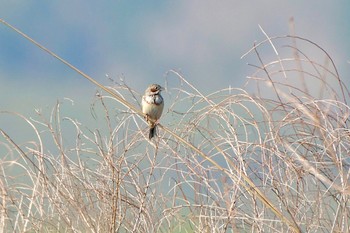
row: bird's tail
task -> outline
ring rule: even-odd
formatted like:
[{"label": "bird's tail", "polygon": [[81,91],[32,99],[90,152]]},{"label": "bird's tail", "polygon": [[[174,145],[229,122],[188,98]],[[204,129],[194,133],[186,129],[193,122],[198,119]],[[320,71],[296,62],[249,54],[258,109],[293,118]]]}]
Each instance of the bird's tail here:
[{"label": "bird's tail", "polygon": [[156,127],[154,124],[154,127],[151,127],[149,133],[149,139],[152,139],[156,134]]}]

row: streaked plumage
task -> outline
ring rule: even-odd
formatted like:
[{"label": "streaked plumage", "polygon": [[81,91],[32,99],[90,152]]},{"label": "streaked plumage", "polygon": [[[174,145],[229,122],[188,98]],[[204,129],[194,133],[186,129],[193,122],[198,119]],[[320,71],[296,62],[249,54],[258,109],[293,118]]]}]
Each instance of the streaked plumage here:
[{"label": "streaked plumage", "polygon": [[160,85],[156,84],[152,84],[146,89],[145,93],[142,98],[142,112],[146,115],[146,119],[150,127],[149,138],[150,139],[155,136],[156,131],[155,133],[156,124],[157,120],[161,117],[164,106],[164,102],[163,98],[160,93],[163,89]]}]

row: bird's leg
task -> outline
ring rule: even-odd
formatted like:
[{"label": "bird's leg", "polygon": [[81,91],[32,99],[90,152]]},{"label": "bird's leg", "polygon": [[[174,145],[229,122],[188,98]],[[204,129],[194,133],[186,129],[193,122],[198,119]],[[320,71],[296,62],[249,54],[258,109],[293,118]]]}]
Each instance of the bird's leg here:
[{"label": "bird's leg", "polygon": [[148,114],[145,114],[145,119],[147,123],[148,123],[151,128],[155,128],[153,127],[157,124],[158,120],[154,121],[153,118],[152,120]]},{"label": "bird's leg", "polygon": [[149,115],[148,114],[144,114],[144,117],[147,122],[149,122]]}]

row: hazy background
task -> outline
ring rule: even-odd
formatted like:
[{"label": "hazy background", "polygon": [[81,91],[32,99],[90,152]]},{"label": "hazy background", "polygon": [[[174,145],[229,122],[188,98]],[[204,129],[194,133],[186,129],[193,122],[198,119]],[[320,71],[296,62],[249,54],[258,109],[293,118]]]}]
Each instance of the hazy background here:
[{"label": "hazy background", "polygon": [[[257,25],[261,25],[270,36],[289,34],[289,19],[294,16],[297,35],[308,38],[323,47],[333,58],[343,79],[349,83],[350,37],[350,1],[340,1],[217,1],[74,1],[62,0],[58,1],[16,0],[12,1],[1,1],[0,17],[16,27],[72,64],[105,85],[111,85],[106,75],[116,80],[122,77],[132,88],[142,92],[149,83],[164,84],[166,72],[170,69],[180,70],[188,80],[204,93],[209,93],[229,86],[243,87],[247,75],[251,74],[252,69],[245,64],[250,61],[240,58],[255,42],[265,38]],[[28,116],[34,115],[34,108],[51,110],[58,99],[71,98],[76,103],[69,114],[79,119],[89,117],[90,104],[97,88],[80,76],[5,26],[0,24],[0,109],[18,112]],[[0,128],[13,129],[14,123],[0,115]]]}]

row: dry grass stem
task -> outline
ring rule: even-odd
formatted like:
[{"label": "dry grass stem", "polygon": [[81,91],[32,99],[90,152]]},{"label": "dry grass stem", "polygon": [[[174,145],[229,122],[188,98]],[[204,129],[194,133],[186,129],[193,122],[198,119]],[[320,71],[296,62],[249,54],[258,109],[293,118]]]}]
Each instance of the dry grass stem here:
[{"label": "dry grass stem", "polygon": [[32,132],[31,140],[23,140],[12,131],[1,128],[0,150],[3,155],[0,159],[0,232],[166,232],[350,232],[349,188],[350,164],[349,93],[328,53],[312,41],[296,36],[270,37],[262,30],[267,39],[254,45],[244,56],[254,70],[247,80],[247,91],[239,88],[227,88],[208,94],[200,90],[175,69],[168,72],[167,79],[177,79],[180,83],[178,87],[166,88],[172,92],[159,126],[158,137],[151,141],[147,139],[147,126],[138,107],[131,103],[141,99],[138,92],[124,83],[111,87],[103,86],[1,19],[1,22],[82,75],[108,94],[99,93],[90,107],[97,127],[82,124],[73,116],[64,114],[67,100],[59,101],[50,112],[37,111],[35,116],[28,118],[18,113],[0,112],[0,116],[19,121],[23,128]]}]

